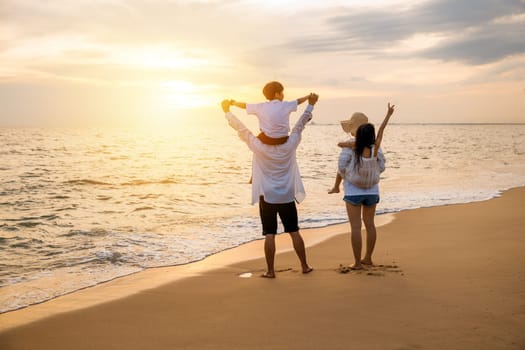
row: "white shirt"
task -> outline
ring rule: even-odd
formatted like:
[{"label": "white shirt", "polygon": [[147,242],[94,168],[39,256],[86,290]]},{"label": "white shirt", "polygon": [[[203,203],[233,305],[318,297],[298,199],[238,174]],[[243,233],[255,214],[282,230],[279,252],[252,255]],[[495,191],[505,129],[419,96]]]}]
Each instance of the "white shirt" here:
[{"label": "white shirt", "polygon": [[271,101],[257,104],[246,104],[246,112],[249,114],[256,115],[259,120],[259,127],[268,137],[277,138],[287,136],[290,130],[289,121],[290,113],[296,111],[298,105],[297,100],[291,101],[281,101],[276,99]]},{"label": "white shirt", "polygon": [[237,131],[239,136],[248,146],[253,153],[252,200],[252,204],[259,203],[259,196],[264,196],[264,200],[269,203],[278,204],[293,202],[294,200],[300,203],[305,197],[305,192],[296,159],[296,150],[301,140],[301,135],[306,124],[311,120],[313,107],[312,105],[308,105],[305,111],[296,123],[286,143],[278,145],[267,145],[262,143],[236,116],[229,111],[225,116],[231,127]]},{"label": "white shirt", "polygon": [[[343,179],[344,193],[345,196],[366,195],[379,195],[379,183],[370,188],[366,189],[360,188],[355,186],[346,179],[346,175],[353,171],[351,163],[354,156],[354,150],[345,146],[341,151],[339,158],[338,165],[338,170]],[[385,169],[385,159],[383,153],[381,149],[379,149],[377,159],[382,173]]]}]

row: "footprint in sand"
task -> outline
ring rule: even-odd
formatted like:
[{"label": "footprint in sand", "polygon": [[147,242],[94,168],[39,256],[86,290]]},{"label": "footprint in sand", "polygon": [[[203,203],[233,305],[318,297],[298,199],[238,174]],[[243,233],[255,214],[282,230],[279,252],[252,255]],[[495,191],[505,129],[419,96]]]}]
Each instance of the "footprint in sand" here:
[{"label": "footprint in sand", "polygon": [[344,274],[350,273],[349,272],[353,270],[351,268],[347,266],[343,266],[341,263],[338,269],[335,270],[339,273]]},{"label": "footprint in sand", "polygon": [[352,273],[353,274],[365,274],[368,276],[384,276],[388,273],[396,273],[404,276],[403,270],[399,268],[400,267],[394,263],[395,264],[386,265],[382,264],[378,265],[363,265],[363,269],[355,270],[348,266],[341,265],[335,271],[342,274]]},{"label": "footprint in sand", "polygon": [[[253,273],[251,272],[246,272],[239,274],[238,277],[243,278],[249,278],[253,277]],[[282,269],[277,269],[275,272],[277,273],[289,271],[297,272],[299,271],[294,270],[291,268],[284,268]],[[261,272],[264,272],[262,269]]]},{"label": "footprint in sand", "polygon": [[367,272],[367,275],[372,276],[384,276],[385,274],[381,272]]},{"label": "footprint in sand", "polygon": [[276,272],[282,272],[291,271],[294,269],[290,268],[285,268],[283,269],[277,269]]}]

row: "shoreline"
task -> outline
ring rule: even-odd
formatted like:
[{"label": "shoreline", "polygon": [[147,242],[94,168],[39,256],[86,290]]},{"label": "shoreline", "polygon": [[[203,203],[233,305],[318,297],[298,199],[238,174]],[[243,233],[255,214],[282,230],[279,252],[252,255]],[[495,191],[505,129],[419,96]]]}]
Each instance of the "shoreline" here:
[{"label": "shoreline", "polygon": [[[213,253],[198,260],[172,265],[165,265],[145,268],[141,270],[111,277],[104,281],[93,284],[85,285],[73,290],[67,291],[65,293],[58,295],[39,301],[34,302],[28,305],[23,306],[0,312],[0,316],[4,314],[18,311],[38,305],[82,291],[90,288],[94,288],[114,281],[122,278],[126,278],[132,276],[152,270],[168,268],[174,268],[191,264],[199,263],[203,260],[207,259],[214,255],[233,249],[236,249],[245,245],[261,240],[261,237],[252,241],[250,241]],[[500,197],[503,192],[510,190],[521,186],[491,191],[486,197],[480,197],[468,200],[460,200],[456,202],[424,205],[413,208],[411,207],[399,210],[388,210],[376,214],[376,218],[380,219],[384,217],[394,216],[399,213],[409,210],[416,210],[422,208],[427,208],[480,202]],[[319,230],[328,229],[333,226],[344,225],[349,223],[345,221],[338,223],[330,223],[323,226],[301,229],[301,232],[305,232],[309,230]],[[8,289],[12,286],[8,285],[1,288],[0,291]],[[309,244],[307,241],[307,247],[317,243]],[[11,292],[10,295],[16,295],[16,288],[15,293]],[[0,330],[2,329],[2,325],[0,322]],[[385,220],[389,221],[392,219],[387,219]]]},{"label": "shoreline", "polygon": [[[146,348],[165,349],[181,348],[190,349],[344,349],[353,348],[388,349],[522,349],[525,345],[525,273],[521,267],[525,262],[522,252],[525,245],[524,226],[525,186],[503,192],[502,196],[486,201],[411,210],[396,213],[392,221],[379,229],[374,268],[338,274],[337,266],[352,262],[347,224],[334,225],[328,229],[307,231],[318,240],[320,231],[333,236],[308,248],[308,258],[315,271],[302,276],[295,253],[286,249],[287,237],[276,245],[281,249],[276,257],[277,279],[271,280],[255,277],[265,268],[261,245],[249,244],[249,249],[231,249],[223,254],[214,255],[204,264],[192,264],[182,273],[174,273],[175,268],[168,268],[162,273],[141,273],[32,307],[0,315],[0,325],[6,325],[6,315],[30,316],[43,305],[54,311],[53,316],[23,322],[0,330],[0,345],[7,350],[32,348],[47,349],[142,349]],[[142,282],[151,288],[113,299],[110,292],[117,294]],[[79,301],[91,299],[92,305],[79,308]],[[252,273],[253,278],[239,278],[241,273]]]},{"label": "shoreline", "polygon": [[[258,238],[211,254],[201,259],[175,265],[168,265],[144,268],[145,269],[127,274],[117,276],[97,284],[89,285],[40,301],[24,306],[19,307],[11,310],[0,312],[0,320],[2,315],[19,311],[29,308],[80,292],[87,289],[99,287],[123,278],[127,278],[138,274],[145,273],[151,270],[181,268],[188,265],[201,263],[215,255],[224,253],[224,252],[240,248],[246,245],[262,240],[262,238]],[[453,203],[448,203],[437,205],[422,206],[415,208],[410,208],[394,211],[387,211],[376,214],[376,225],[379,227],[387,224],[393,220],[396,214],[406,211],[415,210],[425,208],[430,208],[446,206],[481,202],[500,197],[505,192],[522,186],[517,186],[495,191],[489,198],[483,198],[465,202],[461,201]],[[312,230],[327,230],[331,227],[345,225],[349,224],[347,220],[343,222],[328,224],[324,226],[300,229],[302,234]],[[322,241],[330,238],[335,233],[331,233],[319,241],[305,241],[306,247],[310,247]],[[2,323],[0,321],[0,331],[3,329]],[[137,292],[144,289],[140,288],[133,292]],[[277,253],[281,252],[278,247]],[[290,245],[287,249],[292,249]],[[9,289],[9,286],[4,287]]]},{"label": "shoreline", "polygon": [[[124,298],[143,291],[219,269],[241,262],[264,258],[263,244],[264,240],[260,238],[221,251],[210,255],[200,260],[178,265],[165,266],[148,268],[134,273],[116,277],[107,281],[80,289],[20,308],[0,313],[0,332],[17,327],[65,312],[75,311]],[[335,236],[349,232],[348,222],[333,224],[318,228],[312,228],[300,229],[307,248],[314,246]],[[276,236],[276,255],[292,251],[293,247],[286,233],[281,233]],[[376,226],[380,227],[386,225],[394,220],[396,213],[384,213],[376,217]]]},{"label": "shoreline", "polygon": [[[136,272],[115,277],[109,280],[77,289],[70,292],[22,307],[0,313],[0,332],[64,312],[73,311],[93,306],[132,295],[145,290],[161,286],[167,283],[173,282],[227,266],[238,262],[263,258],[263,237],[209,255],[199,260],[186,263],[147,268]],[[319,227],[300,229],[307,248],[314,246],[335,236],[344,234],[349,232],[348,221]],[[524,187],[519,186],[497,191],[494,195],[487,199],[483,199],[467,202],[450,203],[439,205],[405,209],[397,211],[376,214],[376,226],[380,227],[391,223],[399,213],[428,208],[435,208],[489,201],[500,197],[506,192]],[[275,237],[277,246],[276,255],[293,250],[288,237],[282,232]],[[107,299],[101,300],[94,297],[99,294],[98,289],[107,287],[109,291],[100,291],[100,293],[108,292]],[[62,304],[61,298],[74,298],[78,293],[81,299],[74,302],[67,300]],[[47,303],[58,304],[47,307]],[[21,315],[12,316],[13,312]],[[90,296],[92,288],[94,296]],[[144,279],[141,274],[147,274]],[[121,281],[129,278],[129,281]],[[315,235],[319,235],[316,240]],[[164,276],[169,273],[169,277]]]}]

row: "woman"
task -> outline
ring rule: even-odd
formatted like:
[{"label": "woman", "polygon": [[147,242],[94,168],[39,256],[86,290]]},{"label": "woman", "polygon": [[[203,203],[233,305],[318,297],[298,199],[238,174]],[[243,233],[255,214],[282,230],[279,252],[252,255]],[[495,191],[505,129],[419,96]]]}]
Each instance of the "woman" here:
[{"label": "woman", "polygon": [[[385,160],[380,148],[384,130],[396,106],[389,104],[387,114],[376,135],[374,125],[369,123],[361,125],[357,130],[355,144],[342,144],[343,148],[339,158],[338,169],[344,181],[344,198],[351,227],[351,239],[355,263],[350,267],[355,270],[362,269],[364,265],[373,265],[372,256],[376,241],[376,229],[374,221],[376,206],[379,201],[379,173],[385,170]],[[366,252],[363,259],[361,259],[362,244],[361,229],[361,216],[367,232]]]}]

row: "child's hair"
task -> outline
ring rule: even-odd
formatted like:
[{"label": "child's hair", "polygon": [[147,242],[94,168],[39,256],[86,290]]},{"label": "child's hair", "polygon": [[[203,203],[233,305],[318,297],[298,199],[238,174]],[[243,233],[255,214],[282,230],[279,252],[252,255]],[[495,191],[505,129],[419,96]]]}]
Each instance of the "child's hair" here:
[{"label": "child's hair", "polygon": [[283,92],[284,88],[282,84],[276,81],[271,81],[264,86],[263,91],[263,95],[269,100],[273,100],[275,96],[276,93]]},{"label": "child's hair", "polygon": [[370,123],[367,123],[360,126],[359,127],[356,132],[356,136],[354,154],[356,158],[356,162],[355,163],[356,167],[360,166],[361,157],[363,153],[365,147],[370,147],[375,144],[375,130],[374,125]]}]

